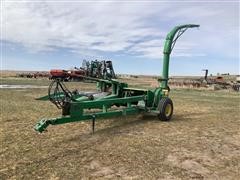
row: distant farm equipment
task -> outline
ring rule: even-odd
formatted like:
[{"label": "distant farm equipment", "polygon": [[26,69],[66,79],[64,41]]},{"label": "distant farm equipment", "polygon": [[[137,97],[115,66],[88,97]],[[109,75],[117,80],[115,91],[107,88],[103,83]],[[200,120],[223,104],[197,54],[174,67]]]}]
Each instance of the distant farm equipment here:
[{"label": "distant farm equipment", "polygon": [[169,82],[169,83],[171,87],[182,88],[205,88],[215,90],[230,89],[228,90],[240,91],[240,82],[236,76],[232,76],[229,74],[220,75],[216,76],[208,76],[208,69],[204,69],[202,70],[206,72],[205,73],[204,77],[200,78],[192,77],[179,77],[171,78]]},{"label": "distant farm equipment", "polygon": [[88,61],[84,60],[82,64],[82,67],[79,68],[75,67],[75,68],[71,70],[67,70],[55,69],[50,70],[50,75],[51,73],[50,79],[58,79],[64,81],[80,81],[87,78],[84,77],[100,78],[101,79],[116,79],[116,76],[113,68],[112,61],[101,61],[95,60],[90,62]]},{"label": "distant farm equipment", "polygon": [[50,74],[47,72],[21,72],[23,73],[19,73],[15,76],[19,77],[24,78],[49,78]]},{"label": "distant farm equipment", "polygon": [[83,60],[82,66],[78,68],[74,66],[74,68],[69,70],[59,69],[52,69],[48,72],[43,72],[45,71],[39,72],[22,72],[17,74],[16,77],[27,78],[50,78],[48,79],[53,80],[57,79],[61,81],[82,81],[87,79],[87,77],[102,79],[108,79],[108,80],[117,78],[115,73],[113,67],[112,61],[104,61],[106,60],[101,61],[97,60],[89,61]]},{"label": "distant farm equipment", "polygon": [[84,78],[77,76],[79,75],[86,76],[86,72],[85,71],[80,69],[81,70],[79,70],[75,68],[72,70],[68,70],[54,69],[50,70],[50,75],[51,75],[49,79],[58,79],[62,81],[78,81],[83,79]]}]

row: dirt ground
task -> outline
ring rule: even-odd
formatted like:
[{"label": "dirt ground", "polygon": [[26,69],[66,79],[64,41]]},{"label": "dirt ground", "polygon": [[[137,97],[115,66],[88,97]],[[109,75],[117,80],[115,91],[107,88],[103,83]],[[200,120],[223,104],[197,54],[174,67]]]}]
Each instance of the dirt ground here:
[{"label": "dirt ground", "polygon": [[[91,132],[91,122],[82,122],[48,127],[48,132],[41,134],[36,133],[33,128],[36,122],[42,118],[59,116],[60,113],[53,104],[45,101],[37,101],[33,99],[47,93],[47,89],[0,89],[1,118],[0,134],[1,150],[0,179],[224,179],[240,179],[240,98],[239,93],[224,91],[175,90],[171,90],[171,95],[174,105],[174,114],[171,122],[161,122],[155,116],[140,115],[100,120],[96,122],[96,130],[94,136]],[[1,84],[17,84],[40,85],[45,86],[49,84],[49,80],[36,80],[9,78],[1,78]],[[94,89],[94,84],[84,83],[73,83],[69,86],[78,86],[82,90]],[[128,79],[127,82],[136,82],[132,85],[151,87],[151,80],[139,81],[140,85],[133,79]]]}]

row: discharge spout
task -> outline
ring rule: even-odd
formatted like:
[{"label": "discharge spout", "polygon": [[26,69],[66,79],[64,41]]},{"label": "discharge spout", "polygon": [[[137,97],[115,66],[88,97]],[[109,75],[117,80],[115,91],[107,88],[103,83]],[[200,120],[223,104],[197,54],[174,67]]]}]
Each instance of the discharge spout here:
[{"label": "discharge spout", "polygon": [[174,47],[177,40],[188,28],[193,28],[198,27],[201,25],[189,24],[185,24],[187,25],[182,25],[174,27],[168,34],[166,37],[165,44],[164,42],[163,59],[163,67],[161,83],[161,88],[166,89],[168,88],[169,69],[169,65],[170,55]]}]

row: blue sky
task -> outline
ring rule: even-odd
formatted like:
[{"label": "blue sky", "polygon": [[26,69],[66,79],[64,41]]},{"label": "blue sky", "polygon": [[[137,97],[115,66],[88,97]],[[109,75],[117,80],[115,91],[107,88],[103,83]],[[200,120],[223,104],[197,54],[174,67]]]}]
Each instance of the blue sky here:
[{"label": "blue sky", "polygon": [[101,60],[112,60],[116,73],[159,75],[162,70],[162,52],[165,36],[175,25],[192,23],[196,24],[200,24],[200,28],[189,29],[177,42],[171,57],[170,66],[170,75],[199,75],[203,74],[202,69],[209,69],[209,74],[224,73],[239,74],[239,1],[196,1],[192,2],[186,1],[95,1],[10,1],[1,1],[1,36],[2,50],[1,69],[16,70],[47,70],[55,68],[67,69],[81,65],[83,59],[90,60],[98,59]]}]

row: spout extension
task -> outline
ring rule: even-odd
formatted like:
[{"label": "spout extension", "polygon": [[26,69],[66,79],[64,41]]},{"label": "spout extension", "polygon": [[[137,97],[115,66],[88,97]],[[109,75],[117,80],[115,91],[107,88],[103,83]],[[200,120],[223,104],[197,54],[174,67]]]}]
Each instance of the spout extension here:
[{"label": "spout extension", "polygon": [[186,25],[182,25],[188,27],[189,28],[200,27],[200,25],[193,24],[190,24]]}]

